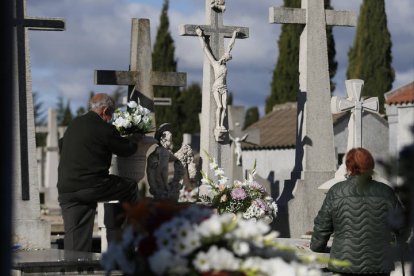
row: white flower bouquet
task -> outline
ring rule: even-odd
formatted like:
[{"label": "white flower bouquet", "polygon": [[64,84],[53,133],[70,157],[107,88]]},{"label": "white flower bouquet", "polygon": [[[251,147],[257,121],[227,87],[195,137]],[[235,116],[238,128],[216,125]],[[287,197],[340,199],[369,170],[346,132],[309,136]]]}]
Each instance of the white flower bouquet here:
[{"label": "white flower bouquet", "polygon": [[228,179],[224,174],[223,170],[209,154],[205,152],[210,162],[210,168],[214,173],[215,181],[202,172],[202,183],[208,187],[209,193],[200,197],[202,201],[217,209],[219,214],[228,213],[241,213],[244,219],[249,219],[253,218],[270,223],[277,214],[278,209],[277,205],[263,186],[254,180],[256,172],[256,162],[253,168],[249,173],[248,178],[242,181],[235,180],[231,184]]},{"label": "white flower bouquet", "polygon": [[145,133],[149,132],[152,128],[152,121],[150,115],[150,111],[146,108],[141,106],[138,99],[138,103],[134,101],[129,101],[126,108],[120,108],[116,109],[114,113],[113,124],[117,129],[121,135],[127,135],[135,133]]},{"label": "white flower bouquet", "polygon": [[274,275],[288,276],[299,275],[322,275],[318,269],[304,264],[309,262],[316,263],[313,255],[299,257],[292,251],[281,250],[281,245],[276,242],[277,233],[270,230],[270,226],[261,221],[247,220],[231,214],[217,214],[212,209],[197,205],[181,204],[175,204],[171,202],[163,202],[145,201],[126,209],[132,223],[125,229],[121,240],[109,244],[108,251],[104,253],[101,262],[106,271],[119,269],[126,275],[230,275],[255,275],[259,276]]}]

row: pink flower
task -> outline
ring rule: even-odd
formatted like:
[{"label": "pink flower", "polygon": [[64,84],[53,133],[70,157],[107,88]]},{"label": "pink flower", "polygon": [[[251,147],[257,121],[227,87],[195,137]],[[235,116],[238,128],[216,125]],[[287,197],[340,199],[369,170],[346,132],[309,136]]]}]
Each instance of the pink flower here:
[{"label": "pink flower", "polygon": [[264,193],[265,191],[266,193],[266,190],[262,185],[255,181],[252,181],[250,184],[251,187],[259,191]]},{"label": "pink flower", "polygon": [[265,211],[269,211],[269,207],[264,200],[260,199],[255,199],[253,202],[253,204],[260,208],[261,209]]},{"label": "pink flower", "polygon": [[243,190],[245,189],[239,188],[235,188],[231,191],[231,195],[232,199],[237,200],[244,200],[246,197],[247,196],[245,191]]}]

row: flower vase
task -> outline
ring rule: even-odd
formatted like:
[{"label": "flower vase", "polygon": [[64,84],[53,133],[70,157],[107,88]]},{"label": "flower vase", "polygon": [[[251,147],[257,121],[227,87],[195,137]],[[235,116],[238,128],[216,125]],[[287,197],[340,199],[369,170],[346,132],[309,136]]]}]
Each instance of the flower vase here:
[{"label": "flower vase", "polygon": [[[135,138],[129,137],[127,138],[132,139],[136,139],[138,144],[137,151],[132,155],[127,157],[123,157],[114,155],[112,161],[112,166],[111,173],[123,177],[127,177],[135,180],[139,184],[140,190],[145,185],[146,167],[148,153],[151,153],[157,145],[157,140],[150,136],[143,135],[140,137],[132,136]],[[148,192],[148,189],[145,190]]]}]

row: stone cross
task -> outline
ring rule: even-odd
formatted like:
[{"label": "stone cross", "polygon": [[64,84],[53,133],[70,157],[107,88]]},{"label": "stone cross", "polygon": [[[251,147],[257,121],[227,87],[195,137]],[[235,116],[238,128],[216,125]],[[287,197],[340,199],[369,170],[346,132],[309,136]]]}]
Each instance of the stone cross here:
[{"label": "stone cross", "polygon": [[50,225],[40,219],[39,187],[37,183],[37,168],[35,134],[35,129],[32,92],[28,30],[62,31],[65,27],[65,20],[58,18],[44,18],[30,17],[26,16],[26,4],[24,0],[13,0],[14,12],[13,16],[14,20],[13,33],[14,40],[12,41],[15,64],[13,71],[13,80],[14,86],[12,91],[13,97],[14,113],[12,114],[13,136],[16,142],[13,145],[13,172],[14,194],[13,205],[13,242],[18,244],[23,248],[46,248],[50,247]]},{"label": "stone cross", "polygon": [[[220,143],[216,143],[215,130],[215,115],[217,107],[212,92],[212,86],[214,82],[214,72],[207,57],[204,55],[203,72],[202,104],[201,121],[200,119],[201,128],[201,134],[200,149],[208,152],[217,161],[219,166],[223,168],[228,173],[231,169],[229,159],[232,155],[228,135],[221,140]],[[201,28],[205,36],[213,57],[217,60],[224,55],[224,38],[231,38],[234,31],[238,31],[237,38],[247,38],[249,34],[249,30],[245,27],[227,26],[223,24],[223,9],[219,9],[212,6],[212,0],[205,0],[205,5],[206,25],[184,25],[179,28],[180,35],[187,36],[198,36],[196,32],[197,27]],[[204,161],[202,167],[204,172],[210,175],[209,166],[206,158],[203,158]],[[228,125],[227,115],[223,124]]]},{"label": "stone cross", "polygon": [[21,178],[21,191],[23,200],[30,200],[30,195],[29,164],[30,162],[28,154],[29,150],[28,141],[28,116],[32,116],[28,112],[28,97],[32,98],[31,89],[30,59],[27,30],[54,31],[63,31],[65,28],[65,21],[61,18],[50,18],[30,17],[26,16],[26,4],[25,0],[17,0],[16,5],[15,16],[16,20],[17,50],[18,66],[19,70],[18,77],[18,86],[19,116],[20,156]]},{"label": "stone cross", "polygon": [[333,114],[342,113],[342,112],[351,111],[352,113],[349,121],[348,128],[349,133],[348,138],[347,151],[353,148],[362,147],[362,115],[364,111],[368,111],[374,113],[379,113],[379,102],[378,97],[373,97],[366,99],[361,99],[361,91],[364,84],[364,80],[354,79],[345,81],[348,98],[343,98],[336,96],[332,97],[331,102],[331,110]]},{"label": "stone cross", "polygon": [[152,71],[152,55],[150,35],[150,23],[149,19],[140,19],[132,18],[131,37],[130,62],[130,71],[95,70],[95,83],[99,85],[128,85],[128,100],[137,100],[139,97],[141,105],[154,112],[154,99],[153,86],[186,86],[186,73],[168,72],[162,72]]},{"label": "stone cross", "polygon": [[[343,98],[336,96],[332,97],[331,102],[331,110],[333,114],[336,114],[348,111],[352,111],[348,124],[348,132],[347,153],[351,148],[362,147],[362,137],[363,133],[362,128],[362,116],[364,111],[368,111],[374,113],[379,113],[379,102],[378,97],[373,97],[365,99],[361,99],[361,91],[364,84],[364,80],[354,79],[345,81],[348,98]],[[345,177],[346,173],[345,156],[343,162],[335,173],[335,177],[327,181],[317,188],[326,192],[335,184],[346,179]],[[380,176],[375,170],[373,176],[374,179],[383,183],[389,184],[389,182]]]},{"label": "stone cross", "polygon": [[324,0],[302,0],[301,8],[280,8],[270,7],[269,12],[269,23],[278,23],[305,24],[304,28],[300,38],[299,67],[300,76],[299,81],[297,138],[296,147],[296,172],[293,172],[292,177],[300,180],[296,182],[294,193],[294,199],[289,202],[289,218],[291,237],[298,237],[313,229],[313,220],[319,209],[323,200],[323,194],[316,189],[320,184],[333,177],[336,167],[332,116],[330,109],[330,86],[326,30],[326,25],[347,26],[356,26],[357,17],[353,12],[325,10],[324,5]]},{"label": "stone cross", "polygon": [[57,186],[58,176],[59,152],[58,145],[58,138],[57,113],[55,109],[49,108],[48,111],[48,130],[46,148],[46,162],[45,185],[45,205],[50,209],[59,209],[58,198]]}]

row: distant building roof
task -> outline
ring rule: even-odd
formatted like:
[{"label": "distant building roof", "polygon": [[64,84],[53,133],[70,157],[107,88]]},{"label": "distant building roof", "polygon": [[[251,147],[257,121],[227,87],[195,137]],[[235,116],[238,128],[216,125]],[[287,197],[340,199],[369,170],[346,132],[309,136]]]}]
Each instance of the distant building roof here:
[{"label": "distant building roof", "polygon": [[[272,111],[258,121],[247,128],[246,133],[251,129],[260,129],[260,145],[254,145],[245,143],[241,144],[244,150],[267,149],[274,149],[295,148],[296,142],[296,132],[297,110],[297,102],[290,102],[283,104],[275,105]],[[345,113],[333,115],[333,122],[334,124],[342,118],[346,116],[346,112]]]},{"label": "distant building roof", "polygon": [[390,105],[394,105],[407,104],[414,103],[414,81],[412,82],[407,84],[401,87],[386,93],[384,96],[385,96],[385,100],[386,104]]}]

